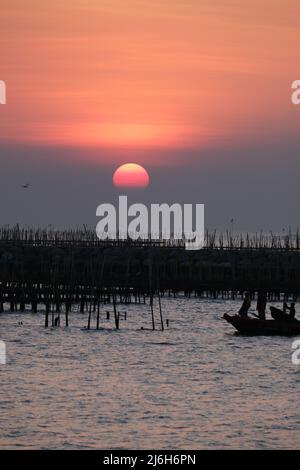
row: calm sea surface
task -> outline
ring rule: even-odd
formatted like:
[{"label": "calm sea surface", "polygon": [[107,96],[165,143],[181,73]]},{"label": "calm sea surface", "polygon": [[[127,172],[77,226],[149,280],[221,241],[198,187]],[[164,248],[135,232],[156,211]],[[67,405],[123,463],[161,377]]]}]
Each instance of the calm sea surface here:
[{"label": "calm sea surface", "polygon": [[151,327],[149,307],[142,305],[120,306],[119,310],[128,312],[127,321],[121,321],[120,331],[113,330],[113,320],[106,321],[103,314],[100,331],[84,331],[88,315],[74,312],[70,317],[70,327],[44,329],[44,313],[34,314],[0,313],[0,338],[7,343],[7,365],[0,365],[0,448],[67,449],[132,449],[209,449],[248,448],[263,449],[300,448],[300,367],[291,363],[291,338],[273,337],[244,337],[235,335],[232,327],[220,318],[230,308],[237,310],[238,302],[181,298],[162,298],[164,317],[170,319],[170,328],[164,332],[141,330],[141,327]]}]

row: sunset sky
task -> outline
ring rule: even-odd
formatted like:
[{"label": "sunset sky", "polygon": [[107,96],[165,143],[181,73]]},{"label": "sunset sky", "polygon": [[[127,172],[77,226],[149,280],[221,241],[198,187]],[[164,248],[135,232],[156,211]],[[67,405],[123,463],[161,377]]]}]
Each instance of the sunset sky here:
[{"label": "sunset sky", "polygon": [[[300,108],[291,104],[291,83],[300,77],[300,33],[299,2],[295,0],[91,0],[1,0],[0,22],[0,40],[1,48],[0,77],[7,85],[7,104],[0,107],[0,160],[2,179],[0,190],[2,223],[54,224],[60,226],[94,224],[96,206],[117,196],[111,177],[118,165],[128,162],[142,164],[150,174],[150,186],[133,197],[143,200],[206,203],[206,222],[212,227],[226,229],[232,216],[239,230],[280,230],[284,227],[300,225],[298,206],[300,165]],[[29,181],[33,185],[25,195],[19,186]]]}]

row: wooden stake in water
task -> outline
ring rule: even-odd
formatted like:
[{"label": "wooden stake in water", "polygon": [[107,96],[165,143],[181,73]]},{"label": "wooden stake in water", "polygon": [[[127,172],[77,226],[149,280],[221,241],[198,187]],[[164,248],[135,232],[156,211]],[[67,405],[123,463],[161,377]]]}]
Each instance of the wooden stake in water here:
[{"label": "wooden stake in water", "polygon": [[153,307],[153,298],[152,281],[152,261],[149,265],[149,282],[150,300],[151,315],[152,321],[152,329],[154,332],[155,328],[155,323]]},{"label": "wooden stake in water", "polygon": [[158,291],[158,295],[159,309],[160,314],[161,326],[161,330],[164,331],[164,323],[162,313],[161,302],[160,291]]},{"label": "wooden stake in water", "polygon": [[153,296],[151,293],[150,300],[151,313],[152,321],[152,330],[155,330],[155,321],[154,317],[153,304]]},{"label": "wooden stake in water", "polygon": [[47,328],[49,323],[48,317],[49,313],[49,311],[46,307],[45,318],[45,328]]},{"label": "wooden stake in water", "polygon": [[114,292],[113,295],[113,307],[114,311],[115,323],[116,329],[119,329],[119,313],[117,313],[116,308],[116,298]]},{"label": "wooden stake in water", "polygon": [[97,314],[97,318],[96,329],[99,330],[100,316],[100,301],[98,301]]}]

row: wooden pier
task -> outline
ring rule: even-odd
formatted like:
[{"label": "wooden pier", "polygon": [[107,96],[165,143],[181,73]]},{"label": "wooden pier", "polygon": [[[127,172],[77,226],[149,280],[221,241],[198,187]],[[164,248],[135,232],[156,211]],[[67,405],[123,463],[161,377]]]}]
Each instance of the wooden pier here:
[{"label": "wooden pier", "polygon": [[254,296],[257,291],[264,291],[270,299],[278,300],[284,296],[292,296],[295,300],[300,293],[300,251],[297,246],[211,246],[208,242],[204,249],[193,251],[185,250],[183,246],[170,243],[118,241],[101,242],[87,236],[86,232],[74,237],[43,236],[38,232],[39,236],[20,235],[12,237],[12,233],[0,232],[0,313],[4,309],[4,304],[8,303],[11,311],[30,309],[36,313],[39,304],[44,305],[48,322],[54,317],[60,319],[59,313],[63,307],[68,324],[68,313],[74,304],[80,305],[80,311],[91,310],[97,312],[100,303],[143,303],[151,299],[155,295],[173,295],[182,290],[188,296],[206,296],[226,298],[235,298],[247,290]]}]

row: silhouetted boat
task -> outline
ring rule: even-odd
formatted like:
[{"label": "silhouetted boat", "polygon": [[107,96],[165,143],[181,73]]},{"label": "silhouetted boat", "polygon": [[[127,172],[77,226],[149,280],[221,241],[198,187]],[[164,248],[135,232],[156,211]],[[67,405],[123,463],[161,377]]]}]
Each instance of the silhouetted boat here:
[{"label": "silhouetted boat", "polygon": [[272,318],[275,320],[279,321],[288,322],[300,323],[296,318],[290,318],[290,316],[279,309],[271,306],[270,309]]},{"label": "silhouetted boat", "polygon": [[242,317],[239,315],[232,315],[224,314],[223,318],[229,323],[236,328],[239,333],[249,335],[300,335],[300,322],[287,321],[267,320],[261,320],[256,318]]}]

